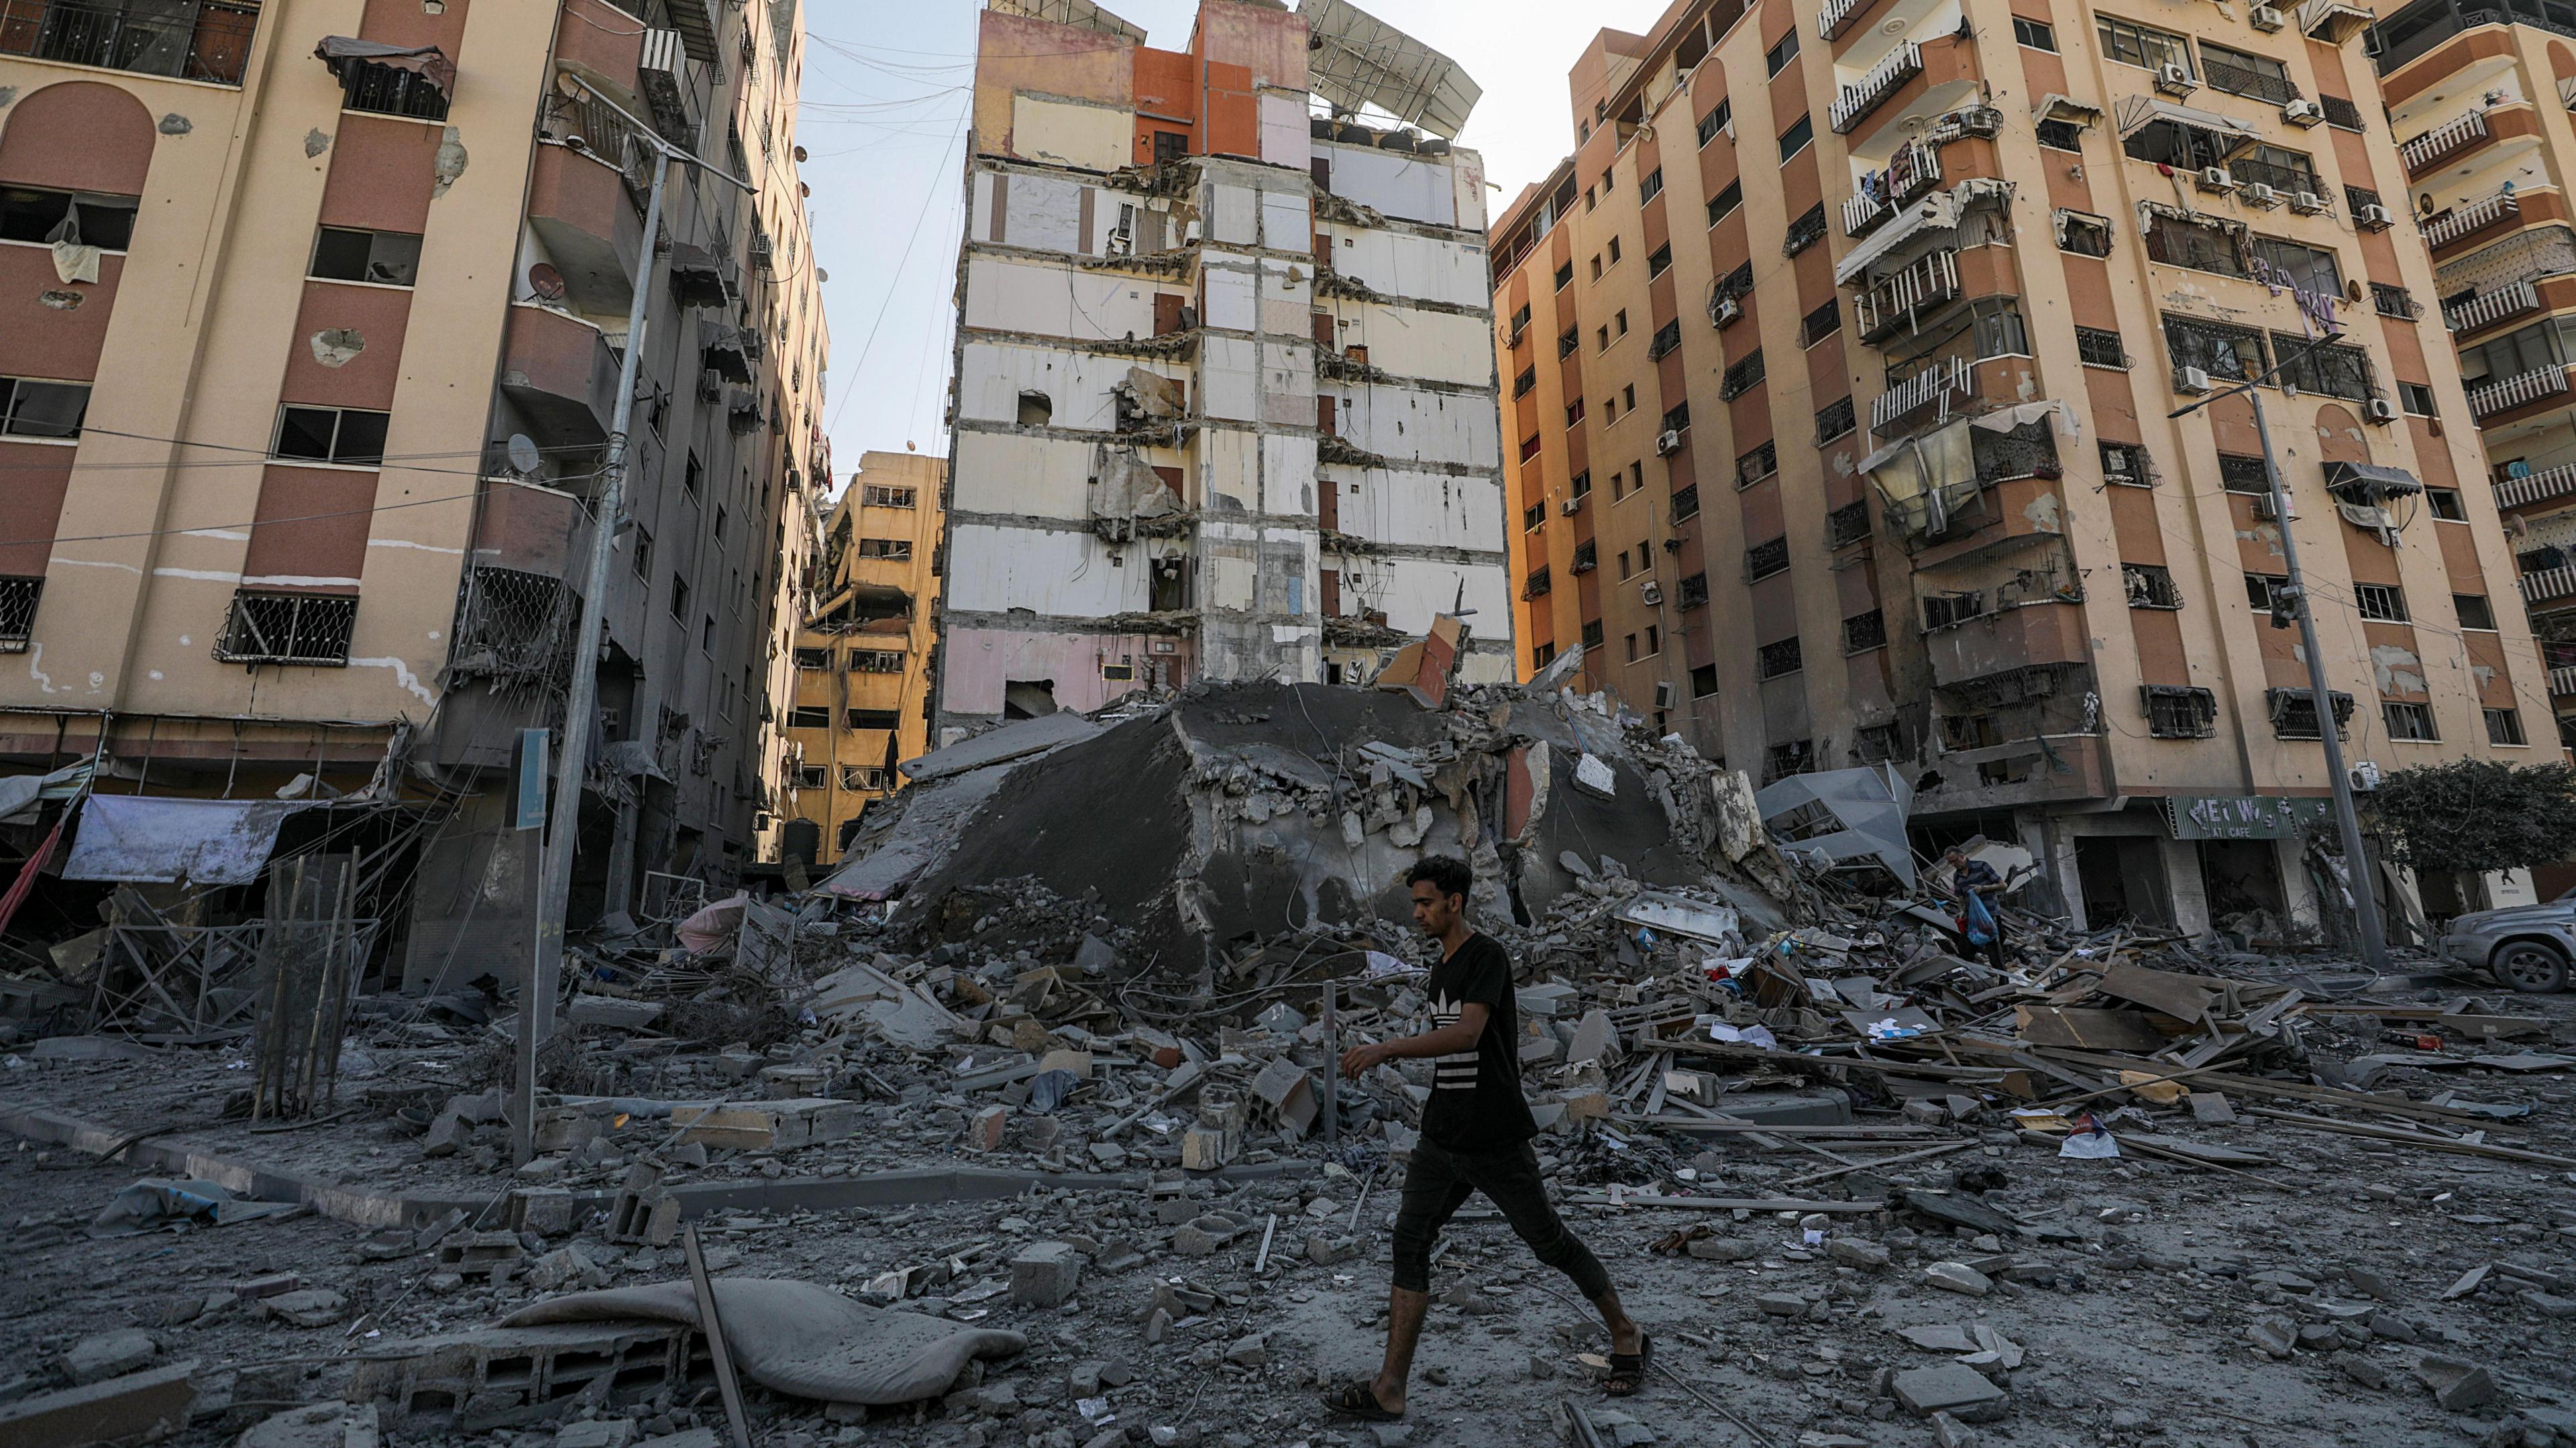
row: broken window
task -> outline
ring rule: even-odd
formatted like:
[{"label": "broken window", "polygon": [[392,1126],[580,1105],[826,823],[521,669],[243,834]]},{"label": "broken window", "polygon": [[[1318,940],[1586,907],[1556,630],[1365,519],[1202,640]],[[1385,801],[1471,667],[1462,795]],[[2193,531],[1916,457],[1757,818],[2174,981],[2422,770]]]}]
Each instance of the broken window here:
[{"label": "broken window", "polygon": [[2141,444],[2104,442],[2099,445],[2100,458],[2106,482],[2129,486],[2150,486],[2155,480],[2145,448]]},{"label": "broken window", "polygon": [[1893,722],[1859,726],[1855,735],[1855,753],[1860,763],[1869,764],[1898,760],[1904,757],[1902,725]]},{"label": "broken window", "polygon": [[432,46],[413,51],[335,36],[327,38],[318,54],[335,70],[342,85],[344,109],[438,122],[447,118],[450,104],[448,89],[455,77],[454,66]]},{"label": "broken window", "polygon": [[2234,277],[2247,276],[2246,231],[2242,224],[2204,213],[2177,214],[2165,209],[2150,212],[2143,237],[2149,260]]},{"label": "broken window", "polygon": [[1827,230],[1826,212],[1823,203],[1819,202],[1790,223],[1784,236],[1783,255],[1795,256],[1824,238]]},{"label": "broken window", "polygon": [[889,772],[882,766],[851,765],[841,767],[841,783],[843,789],[851,791],[883,791],[889,788]]},{"label": "broken window", "polygon": [[1884,616],[1881,610],[1874,609],[1849,617],[1843,621],[1844,650],[1848,654],[1856,654],[1886,646],[1887,638]]},{"label": "broken window", "polygon": [[1158,130],[1154,133],[1153,148],[1153,159],[1155,164],[1160,165],[1186,157],[1189,153],[1190,136],[1186,132],[1167,130]]},{"label": "broken window", "polygon": [[2273,611],[2275,592],[2287,588],[2287,576],[2248,573],[2244,575],[2250,608],[2256,613],[2269,613]]},{"label": "broken window", "polygon": [[[1591,571],[1597,567],[1597,544],[1595,540],[1586,539],[1578,543],[1574,550],[1570,567],[1570,572],[1579,573]],[[1621,557],[1624,565],[1626,555],[1623,551]]]},{"label": "broken window", "polygon": [[909,560],[913,553],[913,542],[907,539],[861,538],[858,542],[857,556],[862,559],[895,560]]},{"label": "broken window", "polygon": [[[2312,691],[2305,689],[2270,688],[2266,690],[2267,705],[2277,738],[2288,740],[2317,740],[2322,738]],[[2345,737],[2354,704],[2353,696],[2343,691],[2331,691],[2331,698],[2339,737]]]},{"label": "broken window", "polygon": [[651,532],[638,523],[634,529],[635,540],[633,566],[637,577],[648,581],[653,549],[653,540]]},{"label": "broken window", "polygon": [[1720,98],[1715,107],[1697,122],[1695,133],[1698,145],[1704,147],[1731,123],[1731,98]]},{"label": "broken window", "polygon": [[1757,652],[1757,676],[1766,680],[1797,672],[1803,668],[1802,646],[1799,638],[1793,637],[1760,646]]},{"label": "broken window", "polygon": [[224,662],[346,666],[358,600],[355,596],[251,592],[237,591],[214,655]]},{"label": "broken window", "polygon": [[853,650],[848,657],[848,670],[855,673],[901,673],[905,667],[906,653],[893,650]]},{"label": "broken window", "polygon": [[2183,600],[2167,568],[2159,565],[2122,563],[2122,571],[2128,604],[2134,608],[2177,610],[2183,606]]},{"label": "broken window", "polygon": [[2055,215],[2060,249],[2068,253],[2096,257],[2108,257],[2111,247],[2111,226],[2106,218],[2076,212],[2060,210]]},{"label": "broken window", "polygon": [[2364,620],[2396,623],[2408,622],[2409,618],[2401,588],[2391,585],[2355,583],[2355,609]]},{"label": "broken window", "polygon": [[1769,746],[1765,752],[1765,784],[1775,783],[1782,779],[1813,771],[1814,748],[1811,741],[1800,740]]},{"label": "broken window", "polygon": [[1548,594],[1553,589],[1549,568],[1543,565],[1530,572],[1527,576],[1522,594],[1524,600],[1534,599]]},{"label": "broken window", "polygon": [[1778,472],[1776,443],[1767,442],[1739,456],[1736,463],[1736,483],[1740,489]]},{"label": "broken window", "polygon": [[1708,600],[1708,583],[1705,571],[1686,576],[1679,580],[1677,606],[1681,609],[1686,610],[1704,606]]},{"label": "broken window", "polygon": [[1024,426],[1045,426],[1050,424],[1052,415],[1052,400],[1045,392],[1032,389],[1019,392],[1017,404],[1017,424]]},{"label": "broken window", "polygon": [[119,253],[129,249],[140,198],[11,185],[0,187],[0,240],[44,244],[60,239]]},{"label": "broken window", "polygon": [[799,670],[829,670],[831,666],[831,649],[827,647],[800,647],[794,649],[794,663]]},{"label": "broken window", "polygon": [[408,287],[415,283],[422,238],[411,234],[324,227],[319,230],[308,275],[315,278]]},{"label": "broken window", "polygon": [[1804,343],[1810,346],[1833,335],[1840,329],[1839,299],[1828,299],[1824,304],[1809,313],[1803,320],[1802,335]]},{"label": "broken window", "polygon": [[2439,738],[2432,712],[2427,704],[2393,700],[2382,700],[2383,716],[2390,738],[2394,740],[2433,742]]},{"label": "broken window", "polygon": [[2463,630],[2492,631],[2497,627],[2489,601],[2485,596],[2454,594],[2455,617]]},{"label": "broken window", "polygon": [[80,437],[91,390],[89,384],[0,377],[0,435],[54,439],[74,439]]},{"label": "broken window", "polygon": [[2527,742],[2519,718],[2518,710],[2511,708],[2491,708],[2482,710],[2490,745],[2511,746],[2524,746]]},{"label": "broken window", "polygon": [[2209,738],[2215,735],[2215,704],[2213,692],[2204,687],[2141,685],[2142,703],[2149,721],[2151,738]]},{"label": "broken window", "polygon": [[0,577],[0,652],[25,652],[31,639],[33,623],[45,581],[42,577]]},{"label": "broken window", "polygon": [[1926,630],[1937,630],[1981,616],[1985,610],[1982,592],[1959,591],[1928,595],[1923,600]]},{"label": "broken window", "polygon": [[2275,354],[2285,359],[2276,378],[2280,385],[2351,400],[2368,400],[2377,397],[2373,368],[2364,349],[2343,345],[2311,345],[2308,339],[2276,333],[2272,336]]},{"label": "broken window", "polygon": [[916,507],[916,490],[908,487],[895,487],[879,485],[868,485],[863,492],[863,506],[909,509]]},{"label": "broken window", "polygon": [[827,729],[831,727],[832,710],[827,706],[798,706],[790,709],[787,722],[789,728]]},{"label": "broken window", "polygon": [[2213,379],[2243,381],[2260,375],[2267,369],[2262,334],[2245,328],[2169,315],[2162,323],[2179,382],[2182,370],[2197,369]]},{"label": "broken window", "polygon": [[[846,727],[853,730],[893,730],[899,727],[900,711],[891,709],[854,709],[846,710]],[[1037,685],[1029,685],[1014,681],[1006,686],[1006,691],[1028,688],[1044,690],[1048,699],[1052,699],[1052,681],[1043,681]],[[1024,714],[1014,714],[1007,717],[1031,717]]]},{"label": "broken window", "polygon": [[353,409],[290,406],[281,407],[272,456],[282,459],[305,460],[356,466],[377,466],[382,463],[390,413]]}]

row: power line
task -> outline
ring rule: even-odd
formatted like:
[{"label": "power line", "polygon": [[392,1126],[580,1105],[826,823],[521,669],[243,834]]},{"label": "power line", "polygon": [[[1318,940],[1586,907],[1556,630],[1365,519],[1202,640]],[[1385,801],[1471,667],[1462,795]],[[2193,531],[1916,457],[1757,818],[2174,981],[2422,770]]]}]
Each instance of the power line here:
[{"label": "power line", "polygon": [[469,500],[479,497],[480,492],[459,494],[321,513],[259,519],[243,522],[193,524],[189,526],[94,535],[80,535],[8,540],[0,540],[0,547],[30,546],[170,536],[198,535],[270,525],[322,520]]}]

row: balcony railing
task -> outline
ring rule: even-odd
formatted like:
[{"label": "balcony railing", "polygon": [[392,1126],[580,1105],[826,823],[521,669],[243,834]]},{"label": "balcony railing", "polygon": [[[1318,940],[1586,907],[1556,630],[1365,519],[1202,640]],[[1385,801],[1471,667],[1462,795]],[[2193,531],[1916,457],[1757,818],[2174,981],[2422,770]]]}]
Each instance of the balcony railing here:
[{"label": "balcony railing", "polygon": [[2400,148],[2401,158],[2411,179],[2447,155],[2487,136],[2489,132],[2484,111],[2469,111],[2406,142]]},{"label": "balcony railing", "polygon": [[1847,236],[1856,238],[1865,234],[1894,213],[1895,206],[1885,199],[1865,193],[1856,193],[1842,202],[1842,224]]},{"label": "balcony railing", "polygon": [[2531,280],[2520,280],[2443,310],[2446,327],[2454,333],[2475,331],[2503,320],[2537,308],[2540,304],[2536,289]]},{"label": "balcony railing", "polygon": [[165,13],[139,14],[120,0],[0,0],[0,54],[231,85],[241,84],[260,10],[257,0],[216,0],[162,7]]},{"label": "balcony railing", "polygon": [[2495,485],[2496,502],[2499,507],[2516,507],[2576,492],[2576,464],[2569,464],[2498,480]]},{"label": "balcony railing", "polygon": [[2472,416],[2481,418],[2506,411],[2552,395],[2568,392],[2569,385],[2565,367],[2553,365],[2519,374],[2469,392],[2467,399]]},{"label": "balcony railing", "polygon": [[2494,193],[2457,207],[2422,225],[2421,230],[2427,247],[2437,248],[2482,229],[2505,217],[2519,215],[2520,202],[2513,193]]},{"label": "balcony railing", "polygon": [[2547,673],[2549,693],[2554,698],[2576,695],[2576,666],[2552,666]]},{"label": "balcony railing", "polygon": [[1870,4],[1872,0],[1825,0],[1818,17],[1818,32],[1821,39],[1831,41],[1837,37],[1846,23]]},{"label": "balcony railing", "polygon": [[2287,166],[2248,157],[2241,157],[2230,161],[2227,168],[2233,179],[2243,185],[2262,184],[2289,196],[2305,193],[2315,194],[2323,192],[2322,184],[2312,169]]},{"label": "balcony railing", "polygon": [[1881,60],[1859,82],[1843,87],[1829,110],[1831,127],[1836,134],[1847,133],[1881,105],[1901,86],[1924,69],[1919,43],[1906,41]]},{"label": "balcony railing", "polygon": [[2561,566],[2522,574],[2519,579],[2520,591],[2528,604],[2576,595],[2576,566]]},{"label": "balcony railing", "polygon": [[2557,23],[2539,15],[2509,13],[2500,7],[2455,7],[2446,14],[2420,24],[2408,23],[2403,10],[2379,30],[2382,49],[2373,59],[2378,74],[2384,76],[2438,47],[2464,31],[2481,26],[2515,23],[2576,37],[2576,28]]},{"label": "balcony railing", "polygon": [[2204,57],[2202,61],[2203,77],[2211,87],[2230,94],[2264,100],[2276,106],[2300,97],[2297,88],[2284,78]]},{"label": "balcony railing", "polygon": [[1873,399],[1871,417],[1872,430],[1883,434],[1892,426],[1936,404],[1945,418],[1952,398],[1968,396],[1973,387],[1973,363],[1965,358],[1955,358],[1943,363],[1938,363]]},{"label": "balcony railing", "polygon": [[1925,310],[1960,295],[1961,283],[1955,250],[1936,250],[1863,291],[1855,303],[1855,321],[1864,342],[1876,342]]}]

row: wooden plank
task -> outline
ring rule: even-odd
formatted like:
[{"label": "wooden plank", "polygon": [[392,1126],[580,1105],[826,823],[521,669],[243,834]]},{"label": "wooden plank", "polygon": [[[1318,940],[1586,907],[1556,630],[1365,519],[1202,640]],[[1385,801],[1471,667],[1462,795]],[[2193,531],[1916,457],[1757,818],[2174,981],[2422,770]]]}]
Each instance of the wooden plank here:
[{"label": "wooden plank", "polygon": [[2566,1157],[2473,1141],[2444,1137],[2408,1128],[2349,1122],[2268,1108],[2248,1107],[2243,1113],[2317,1130],[2421,1147],[2430,1150],[2576,1169],[2576,1158]]},{"label": "wooden plank", "polygon": [[2193,977],[2125,963],[2114,964],[2097,986],[2102,994],[2148,1008],[2185,1023],[2201,1020],[2218,996]]},{"label": "wooden plank", "polygon": [[2134,1011],[2022,1005],[2015,1009],[2016,1026],[2023,1041],[2032,1045],[2149,1053],[2162,1048],[2167,1039]]},{"label": "wooden plank", "polygon": [[751,1436],[735,1366],[725,1339],[712,1284],[705,1266],[697,1224],[691,1222],[684,1230],[685,1253],[700,1318],[700,1329],[707,1342],[729,1428],[731,1448],[751,1448]]}]

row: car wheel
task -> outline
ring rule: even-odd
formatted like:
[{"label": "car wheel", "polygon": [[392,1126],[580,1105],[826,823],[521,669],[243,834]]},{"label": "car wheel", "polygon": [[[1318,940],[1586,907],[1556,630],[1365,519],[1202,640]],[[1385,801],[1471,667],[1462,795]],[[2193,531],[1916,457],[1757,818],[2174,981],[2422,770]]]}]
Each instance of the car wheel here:
[{"label": "car wheel", "polygon": [[2560,952],[2547,944],[2525,941],[2511,943],[2499,949],[2490,965],[2499,982],[2519,992],[2539,994],[2557,992],[2567,988],[2569,964]]}]

